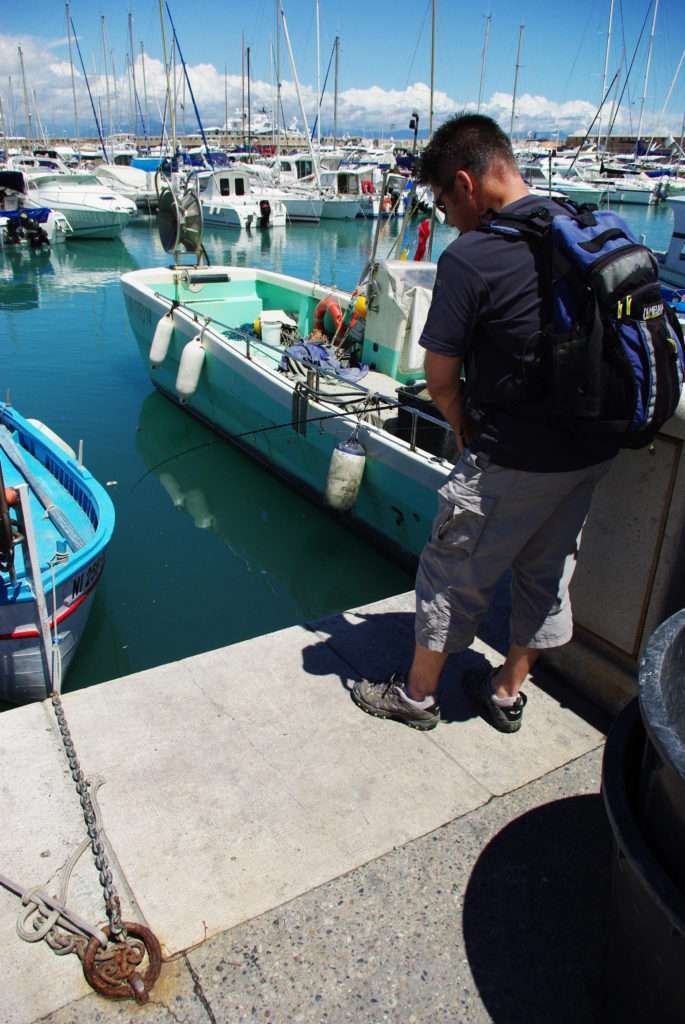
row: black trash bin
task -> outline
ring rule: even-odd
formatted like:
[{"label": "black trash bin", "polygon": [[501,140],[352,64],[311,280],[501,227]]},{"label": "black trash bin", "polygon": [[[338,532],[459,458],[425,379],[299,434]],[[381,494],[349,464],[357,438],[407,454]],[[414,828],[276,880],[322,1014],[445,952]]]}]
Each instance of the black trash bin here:
[{"label": "black trash bin", "polygon": [[641,828],[658,858],[677,886],[685,893],[685,609],[675,614],[659,627],[651,637],[640,667],[639,686],[640,711],[647,736],[639,788],[637,810]]},{"label": "black trash bin", "polygon": [[622,713],[612,726],[605,749],[602,777],[602,793],[614,840],[611,905],[605,983],[605,1021],[620,1024],[685,1024],[685,897],[659,862],[639,824],[636,812],[646,738],[636,698]]}]

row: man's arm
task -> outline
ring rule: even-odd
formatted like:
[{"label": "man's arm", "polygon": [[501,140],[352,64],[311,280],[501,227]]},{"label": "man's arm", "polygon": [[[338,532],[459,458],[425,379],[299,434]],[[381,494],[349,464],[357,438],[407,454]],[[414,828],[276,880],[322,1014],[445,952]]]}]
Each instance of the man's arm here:
[{"label": "man's arm", "polygon": [[463,435],[464,429],[460,381],[460,377],[463,361],[463,357],[449,357],[427,350],[425,360],[425,370],[427,387],[432,399],[455,433],[459,452],[463,452],[465,444]]}]

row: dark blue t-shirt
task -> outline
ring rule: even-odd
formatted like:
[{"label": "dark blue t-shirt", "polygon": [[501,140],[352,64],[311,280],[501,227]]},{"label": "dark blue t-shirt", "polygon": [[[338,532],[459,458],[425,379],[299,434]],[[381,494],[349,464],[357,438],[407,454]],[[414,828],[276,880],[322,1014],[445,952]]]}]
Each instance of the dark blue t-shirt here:
[{"label": "dark blue t-shirt", "polygon": [[[573,471],[614,457],[619,446],[613,438],[587,437],[511,401],[504,407],[482,400],[478,393],[469,393],[469,368],[480,382],[502,383],[541,330],[541,293],[533,255],[527,241],[476,230],[460,235],[439,257],[433,296],[420,344],[433,353],[465,359],[468,407],[476,413],[471,449],[486,453],[498,465],[536,472]],[[554,213],[566,212],[551,200],[535,196],[527,196],[505,207],[507,213],[525,213],[544,205]]]}]

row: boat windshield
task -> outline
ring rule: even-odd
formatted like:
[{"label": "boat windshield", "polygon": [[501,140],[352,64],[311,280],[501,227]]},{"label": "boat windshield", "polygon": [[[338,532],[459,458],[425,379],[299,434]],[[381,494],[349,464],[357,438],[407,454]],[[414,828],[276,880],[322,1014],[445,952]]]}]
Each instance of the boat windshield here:
[{"label": "boat windshield", "polygon": [[69,186],[80,185],[89,185],[102,186],[95,174],[72,174],[68,175],[62,174],[52,174],[50,175],[38,175],[33,178],[33,182],[38,186],[56,184]]}]

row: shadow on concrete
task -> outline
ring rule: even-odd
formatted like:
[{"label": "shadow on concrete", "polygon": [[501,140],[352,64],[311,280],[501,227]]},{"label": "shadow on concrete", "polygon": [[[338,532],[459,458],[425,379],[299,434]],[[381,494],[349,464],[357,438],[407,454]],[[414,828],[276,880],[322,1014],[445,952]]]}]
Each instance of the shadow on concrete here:
[{"label": "shadow on concrete", "polygon": [[484,1005],[495,1024],[598,1024],[602,1021],[604,957],[608,931],[611,837],[601,798],[595,794],[556,801],[533,810],[513,821],[493,838],[480,855],[471,874],[465,894],[463,924],[466,951],[473,977]]},{"label": "shadow on concrete", "polygon": [[[395,670],[406,671],[410,664],[414,647],[414,615],[406,612],[358,614],[352,621],[342,616],[331,617],[307,626],[310,630],[329,633],[329,638],[312,644],[303,650],[303,668],[310,675],[328,675],[336,672],[344,689],[349,692],[357,680],[364,676],[373,680],[384,680]],[[485,666],[488,662],[480,653],[470,650],[450,657],[442,674],[439,695],[443,723],[464,721],[477,716],[461,685],[461,678],[468,668]],[[341,672],[341,661],[348,670]]]}]

